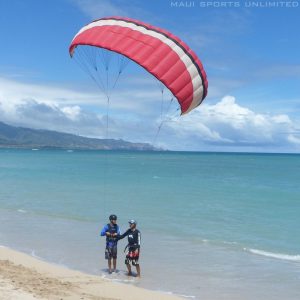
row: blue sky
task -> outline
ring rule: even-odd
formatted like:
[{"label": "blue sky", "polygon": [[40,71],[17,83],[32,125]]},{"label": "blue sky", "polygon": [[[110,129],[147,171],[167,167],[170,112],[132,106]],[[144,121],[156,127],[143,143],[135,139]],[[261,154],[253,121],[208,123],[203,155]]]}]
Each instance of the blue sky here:
[{"label": "blue sky", "polygon": [[[157,0],[153,1],[97,0],[26,0],[1,0],[0,32],[1,36],[0,59],[0,120],[14,125],[63,131],[94,137],[105,137],[106,99],[99,89],[69,56],[68,49],[71,40],[80,28],[94,19],[114,15],[127,16],[167,29],[182,39],[197,53],[207,72],[209,84],[208,96],[202,105],[186,116],[178,117],[177,106],[172,103],[172,113],[161,114],[161,97],[157,82],[143,70],[132,63],[128,65],[111,99],[109,137],[126,139],[132,141],[153,142],[159,124],[165,120],[155,145],[175,150],[218,151],[300,152],[300,18],[300,4],[297,0],[278,7],[265,7],[275,1],[228,1],[226,7],[218,7],[225,1],[179,1]],[[172,96],[165,91],[164,108]]]}]

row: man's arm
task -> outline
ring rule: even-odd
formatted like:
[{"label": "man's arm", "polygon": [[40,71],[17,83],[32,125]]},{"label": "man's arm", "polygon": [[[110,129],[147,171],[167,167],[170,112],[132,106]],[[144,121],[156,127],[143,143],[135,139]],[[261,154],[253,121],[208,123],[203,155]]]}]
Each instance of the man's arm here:
[{"label": "man's arm", "polygon": [[100,234],[101,236],[105,236],[108,229],[108,227],[106,224],[102,229]]},{"label": "man's arm", "polygon": [[141,234],[139,230],[137,236],[137,241],[136,241],[135,245],[139,250],[141,243]]},{"label": "man's arm", "polygon": [[122,239],[128,235],[130,231],[130,230],[129,228],[126,232],[121,235],[118,235],[117,239],[119,240]]}]

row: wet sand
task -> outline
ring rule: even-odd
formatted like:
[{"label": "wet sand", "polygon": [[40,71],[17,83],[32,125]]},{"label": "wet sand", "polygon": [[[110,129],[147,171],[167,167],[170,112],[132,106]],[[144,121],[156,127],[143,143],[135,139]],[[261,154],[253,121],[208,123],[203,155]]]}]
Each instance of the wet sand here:
[{"label": "wet sand", "polygon": [[72,300],[82,299],[101,300],[142,300],[152,300],[156,299],[167,300],[171,300],[182,299],[178,297],[144,289],[122,283],[111,282],[110,280],[68,269],[42,261],[28,255],[5,247],[0,247],[0,298],[3,300],[31,300],[35,299]]}]

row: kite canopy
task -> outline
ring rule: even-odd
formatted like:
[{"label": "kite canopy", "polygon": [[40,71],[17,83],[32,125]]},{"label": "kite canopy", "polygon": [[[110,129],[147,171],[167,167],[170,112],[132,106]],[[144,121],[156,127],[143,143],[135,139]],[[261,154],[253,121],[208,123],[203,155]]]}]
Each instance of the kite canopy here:
[{"label": "kite canopy", "polygon": [[139,64],[160,81],[171,91],[178,101],[180,105],[182,114],[187,113],[199,105],[207,95],[208,84],[205,72],[201,62],[194,52],[183,42],[179,38],[164,30],[136,20],[120,17],[109,17],[94,21],[84,27],[75,35],[69,49],[70,54],[72,57],[77,46],[82,45],[88,45],[106,49],[123,55]]}]

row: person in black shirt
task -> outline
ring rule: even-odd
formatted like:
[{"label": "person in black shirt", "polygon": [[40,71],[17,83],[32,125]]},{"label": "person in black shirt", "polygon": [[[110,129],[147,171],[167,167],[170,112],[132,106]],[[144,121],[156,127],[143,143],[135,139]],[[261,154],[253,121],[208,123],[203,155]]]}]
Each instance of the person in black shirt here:
[{"label": "person in black shirt", "polygon": [[140,276],[140,266],[138,261],[139,259],[140,247],[141,239],[141,235],[140,231],[136,228],[137,222],[134,220],[130,220],[129,223],[130,228],[123,234],[118,236],[118,240],[128,236],[128,244],[125,249],[126,251],[127,249],[125,263],[127,267],[129,276],[132,275],[131,268],[131,264],[136,267],[137,275],[139,278]]}]

